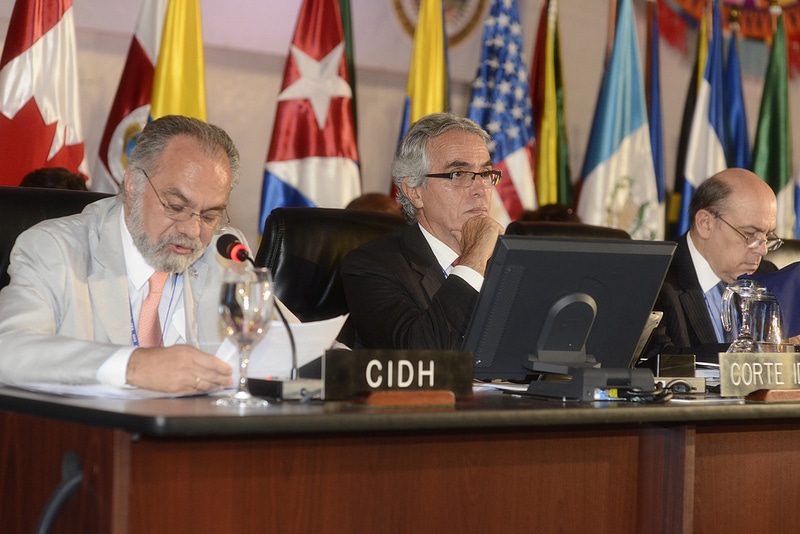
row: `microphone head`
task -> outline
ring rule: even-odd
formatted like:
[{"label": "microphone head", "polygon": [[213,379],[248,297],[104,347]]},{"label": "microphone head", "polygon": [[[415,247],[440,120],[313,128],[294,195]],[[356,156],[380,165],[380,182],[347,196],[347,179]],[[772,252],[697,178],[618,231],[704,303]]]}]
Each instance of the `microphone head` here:
[{"label": "microphone head", "polygon": [[249,251],[234,234],[222,234],[217,241],[217,251],[224,257],[238,263],[249,259]]}]

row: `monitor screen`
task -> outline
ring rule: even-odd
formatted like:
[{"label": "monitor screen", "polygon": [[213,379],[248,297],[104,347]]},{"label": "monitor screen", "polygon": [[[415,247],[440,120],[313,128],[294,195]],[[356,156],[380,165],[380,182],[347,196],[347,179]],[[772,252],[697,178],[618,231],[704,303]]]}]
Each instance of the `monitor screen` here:
[{"label": "monitor screen", "polygon": [[568,373],[568,368],[597,367],[612,369],[626,369],[632,366],[636,347],[647,323],[676,246],[673,242],[653,241],[556,238],[524,236],[500,236],[489,264],[484,282],[464,340],[463,349],[474,353],[474,375],[479,379],[525,380],[541,373]]}]

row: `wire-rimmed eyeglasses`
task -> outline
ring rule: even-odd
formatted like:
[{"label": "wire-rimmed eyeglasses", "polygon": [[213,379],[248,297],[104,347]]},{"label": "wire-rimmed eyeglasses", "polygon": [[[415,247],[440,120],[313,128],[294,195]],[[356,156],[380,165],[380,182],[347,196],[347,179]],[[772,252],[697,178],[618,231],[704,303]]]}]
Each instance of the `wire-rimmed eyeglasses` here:
[{"label": "wire-rimmed eyeglasses", "polygon": [[740,230],[727,221],[721,216],[716,214],[712,214],[724,223],[742,237],[745,241],[745,243],[748,248],[755,249],[761,246],[761,244],[766,244],[766,251],[772,251],[778,249],[783,244],[783,240],[777,236],[774,232],[769,232],[765,234],[761,232],[745,233]]},{"label": "wire-rimmed eyeglasses", "polygon": [[192,216],[196,216],[203,227],[209,228],[216,228],[224,217],[225,221],[222,225],[227,225],[229,218],[228,218],[226,209],[214,209],[201,212],[195,212],[187,206],[183,205],[169,204],[163,201],[148,175],[144,169],[138,168],[145,177],[153,190],[167,217],[175,221],[184,222],[192,218]]},{"label": "wire-rimmed eyeglasses", "polygon": [[425,177],[441,178],[446,179],[450,179],[452,184],[457,187],[462,187],[466,188],[471,187],[477,177],[480,177],[486,187],[497,185],[502,177],[502,171],[497,169],[476,172],[460,170],[447,173],[442,173],[426,174]]}]

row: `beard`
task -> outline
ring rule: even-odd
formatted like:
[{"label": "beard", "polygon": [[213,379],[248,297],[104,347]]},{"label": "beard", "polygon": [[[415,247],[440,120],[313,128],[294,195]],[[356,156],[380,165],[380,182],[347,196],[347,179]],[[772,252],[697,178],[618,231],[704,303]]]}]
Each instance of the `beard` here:
[{"label": "beard", "polygon": [[[205,247],[199,238],[192,239],[180,233],[176,233],[160,237],[155,241],[151,241],[145,231],[142,218],[142,210],[143,204],[141,198],[138,194],[131,204],[127,221],[128,229],[135,245],[147,263],[158,271],[170,273],[182,273],[198,260],[205,253]],[[185,255],[173,253],[170,249],[170,245],[177,245],[190,249],[190,253]]]}]

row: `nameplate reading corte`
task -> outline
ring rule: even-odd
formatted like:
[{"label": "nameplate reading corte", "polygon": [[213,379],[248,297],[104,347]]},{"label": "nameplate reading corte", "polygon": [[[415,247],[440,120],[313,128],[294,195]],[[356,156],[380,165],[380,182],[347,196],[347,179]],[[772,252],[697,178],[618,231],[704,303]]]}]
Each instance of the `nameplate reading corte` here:
[{"label": "nameplate reading corte", "polygon": [[473,360],[470,352],[454,351],[358,350],[328,350],[322,360],[322,373],[324,381],[324,400],[343,400],[378,391],[394,391],[439,390],[452,391],[458,399],[472,396]]},{"label": "nameplate reading corte", "polygon": [[720,371],[720,395],[726,397],[742,397],[759,390],[800,389],[800,353],[782,352],[778,353],[719,353]]}]

